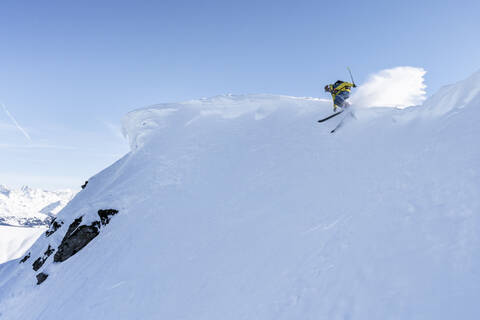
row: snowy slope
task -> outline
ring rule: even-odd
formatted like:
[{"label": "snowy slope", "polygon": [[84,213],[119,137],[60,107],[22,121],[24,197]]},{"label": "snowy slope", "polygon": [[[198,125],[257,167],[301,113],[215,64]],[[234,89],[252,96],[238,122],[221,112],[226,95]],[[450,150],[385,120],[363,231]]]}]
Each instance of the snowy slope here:
[{"label": "snowy slope", "polygon": [[[86,189],[80,192],[57,216],[65,223],[49,237],[43,235],[29,251],[32,257],[23,264],[13,261],[0,266],[0,319],[311,319],[477,319],[480,315],[477,301],[480,290],[480,154],[479,141],[480,98],[478,94],[464,103],[460,95],[453,105],[461,104],[463,108],[446,111],[442,98],[438,104],[401,110],[389,108],[361,109],[356,111],[357,121],[351,120],[335,135],[328,133],[339,119],[319,125],[316,120],[328,114],[331,106],[328,100],[265,95],[225,96],[146,108],[127,114],[124,127],[133,151],[91,179]],[[53,263],[53,253],[36,273],[32,269],[33,260],[42,256],[49,246],[57,250],[72,222],[81,216],[84,226],[95,225],[98,209],[119,209],[108,225],[100,227],[99,235],[72,257],[62,263]],[[35,275],[41,272],[49,276],[42,284],[36,285]]]},{"label": "snowy slope", "polygon": [[16,259],[22,256],[33,244],[39,237],[43,233],[46,231],[46,227],[16,227],[0,225],[0,263],[3,263],[13,259]]},{"label": "snowy slope", "polygon": [[424,103],[425,111],[431,115],[436,116],[445,114],[449,112],[461,109],[469,105],[478,106],[478,101],[480,94],[480,71],[479,71],[468,78],[453,85],[446,86],[440,90],[440,92],[433,96]]}]

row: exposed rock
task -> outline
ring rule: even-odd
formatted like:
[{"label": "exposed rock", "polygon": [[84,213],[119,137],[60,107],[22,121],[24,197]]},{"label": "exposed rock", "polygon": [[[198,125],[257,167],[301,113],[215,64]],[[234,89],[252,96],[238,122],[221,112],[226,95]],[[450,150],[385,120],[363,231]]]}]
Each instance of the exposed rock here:
[{"label": "exposed rock", "polygon": [[99,234],[100,223],[99,221],[95,221],[89,226],[84,225],[80,226],[78,225],[81,223],[82,217],[77,219],[70,225],[68,230],[59,247],[54,257],[54,262],[62,262],[66,260],[75,254],[88,244],[92,240]]},{"label": "exposed rock", "polygon": [[99,230],[102,224],[104,226],[109,223],[112,216],[117,214],[119,210],[111,209],[106,209],[104,210],[98,210],[98,216],[100,217],[100,221],[95,221],[88,225],[81,225],[83,217],[76,218],[69,227],[57,251],[54,256],[54,262],[63,262],[78,252],[99,234]]},{"label": "exposed rock", "polygon": [[22,258],[19,263],[24,263],[30,258],[31,254],[30,252]]},{"label": "exposed rock", "polygon": [[37,281],[37,285],[39,285],[45,281],[48,277],[48,274],[42,272],[36,275]]},{"label": "exposed rock", "polygon": [[75,230],[80,224],[82,222],[83,216],[80,217],[74,220],[75,221],[71,223],[64,237],[64,239],[69,237]]},{"label": "exposed rock", "polygon": [[36,259],[32,265],[34,271],[36,271],[44,264],[45,260],[42,258],[44,257],[40,257]]},{"label": "exposed rock", "polygon": [[80,187],[83,189],[85,189],[88,183],[88,181],[84,181],[86,182]]},{"label": "exposed rock", "polygon": [[110,217],[117,214],[118,212],[118,210],[112,209],[108,209],[102,210],[98,210],[98,214],[101,220],[101,224],[105,226],[106,225],[109,223],[111,218]]},{"label": "exposed rock", "polygon": [[58,230],[63,224],[63,221],[60,222],[60,223],[56,221],[56,218],[54,218],[50,224],[50,225],[49,229],[48,229],[45,234],[47,238],[48,237]]},{"label": "exposed rock", "polygon": [[51,246],[49,245],[47,250],[44,254],[48,256],[49,256],[56,250],[52,248],[51,247]]},{"label": "exposed rock", "polygon": [[40,257],[32,264],[33,270],[38,271],[42,266],[48,258],[55,250],[49,245],[47,249],[44,253],[44,257]]}]

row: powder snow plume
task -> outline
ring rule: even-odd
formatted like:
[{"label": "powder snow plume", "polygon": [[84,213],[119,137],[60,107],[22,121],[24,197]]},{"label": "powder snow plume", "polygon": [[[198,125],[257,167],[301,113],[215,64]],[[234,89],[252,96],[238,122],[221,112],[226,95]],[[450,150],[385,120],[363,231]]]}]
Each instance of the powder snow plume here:
[{"label": "powder snow plume", "polygon": [[394,107],[403,108],[421,104],[425,99],[425,91],[424,76],[426,72],[423,68],[404,66],[390,69],[386,69],[370,76],[366,83],[360,86],[357,91],[352,97],[352,103],[360,107]]}]

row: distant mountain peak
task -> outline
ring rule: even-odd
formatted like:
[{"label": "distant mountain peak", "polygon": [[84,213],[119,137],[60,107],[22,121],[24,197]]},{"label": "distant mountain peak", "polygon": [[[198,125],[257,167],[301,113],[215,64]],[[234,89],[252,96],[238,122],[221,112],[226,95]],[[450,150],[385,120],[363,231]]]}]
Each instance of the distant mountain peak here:
[{"label": "distant mountain peak", "polygon": [[10,191],[5,185],[1,184],[0,185],[0,194],[2,194],[6,196],[7,198],[10,194]]},{"label": "distant mountain peak", "polygon": [[51,218],[55,215],[72,199],[75,193],[71,190],[49,191],[30,187],[25,185],[18,189],[13,189],[1,184],[0,186],[0,201],[0,224],[4,225],[19,226],[30,226],[47,225]]}]

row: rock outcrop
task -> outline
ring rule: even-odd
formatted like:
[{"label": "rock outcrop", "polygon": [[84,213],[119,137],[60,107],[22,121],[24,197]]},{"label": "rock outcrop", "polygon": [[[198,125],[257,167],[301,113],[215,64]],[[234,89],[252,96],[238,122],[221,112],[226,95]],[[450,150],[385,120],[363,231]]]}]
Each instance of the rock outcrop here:
[{"label": "rock outcrop", "polygon": [[33,264],[32,263],[33,270],[38,271],[43,265],[48,258],[55,250],[49,245],[47,249],[44,253],[43,257],[41,257],[37,258]]},{"label": "rock outcrop", "polygon": [[55,217],[50,224],[50,225],[49,229],[45,232],[46,237],[48,237],[54,233],[63,225],[63,221],[62,220],[59,224]]},{"label": "rock outcrop", "polygon": [[[50,244],[42,257],[37,258],[32,265],[34,270],[37,271],[42,267],[49,256],[55,252],[53,261],[57,263],[65,261],[78,252],[83,248],[99,234],[101,227],[106,226],[110,221],[112,216],[116,215],[119,211],[115,209],[101,209],[97,212],[99,219],[92,222],[88,225],[82,225],[83,215],[73,221],[69,226],[61,242],[56,251]],[[55,219],[51,222],[49,230],[46,233],[47,238],[48,237],[58,230],[64,223]],[[41,284],[49,275],[43,272],[37,275],[37,284]],[[30,253],[20,261],[21,262],[25,262],[30,257]]]},{"label": "rock outcrop", "polygon": [[31,252],[27,252],[29,253],[23,257],[19,262],[20,263],[24,263],[30,258],[31,254]]},{"label": "rock outcrop", "polygon": [[57,251],[54,257],[54,262],[62,262],[66,260],[75,254],[88,244],[92,240],[99,234],[99,230],[100,224],[97,220],[90,225],[80,225],[83,217],[80,217],[73,222],[70,226]]},{"label": "rock outcrop", "polygon": [[98,210],[98,214],[101,220],[101,224],[104,226],[108,224],[110,222],[111,216],[116,215],[118,212],[118,210],[112,209],[107,209],[105,210]]},{"label": "rock outcrop", "polygon": [[36,275],[37,281],[37,285],[39,285],[45,281],[47,279],[48,275],[48,274],[42,272]]},{"label": "rock outcrop", "polygon": [[112,216],[118,213],[118,210],[112,209],[97,210],[100,221],[95,221],[88,225],[81,225],[83,217],[77,218],[69,227],[54,257],[54,262],[63,262],[78,252],[99,234],[100,227],[108,224]]}]

